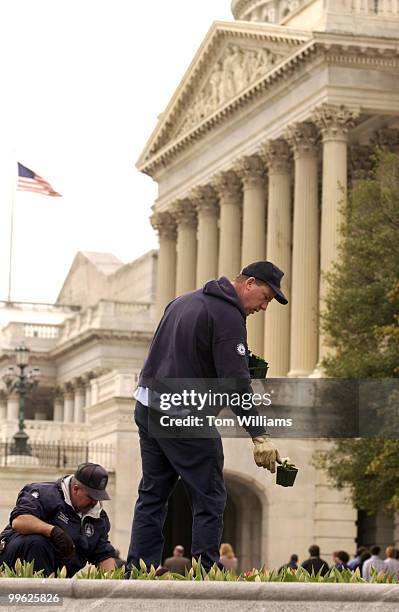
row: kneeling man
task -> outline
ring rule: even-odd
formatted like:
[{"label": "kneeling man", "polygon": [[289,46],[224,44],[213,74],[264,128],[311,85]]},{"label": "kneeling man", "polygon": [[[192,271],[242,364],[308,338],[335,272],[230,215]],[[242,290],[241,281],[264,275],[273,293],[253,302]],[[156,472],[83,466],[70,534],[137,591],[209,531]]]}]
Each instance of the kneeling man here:
[{"label": "kneeling man", "polygon": [[92,462],[79,465],[74,475],[68,475],[54,482],[33,483],[25,485],[18,495],[16,505],[11,512],[9,523],[0,535],[0,564],[5,563],[12,568],[18,558],[22,561],[34,562],[34,571],[43,570],[47,577],[65,564],[68,577],[72,576],[88,562],[101,567],[108,571],[114,569],[116,552],[108,537],[110,523],[100,501],[110,499],[106,489],[108,481],[108,472],[101,466]]}]

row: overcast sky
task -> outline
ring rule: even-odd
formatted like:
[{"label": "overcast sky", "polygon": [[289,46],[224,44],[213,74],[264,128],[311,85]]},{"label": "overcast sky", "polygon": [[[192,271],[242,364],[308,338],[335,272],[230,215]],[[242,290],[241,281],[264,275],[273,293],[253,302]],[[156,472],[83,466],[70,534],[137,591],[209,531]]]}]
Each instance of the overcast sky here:
[{"label": "overcast sky", "polygon": [[110,252],[126,263],[157,246],[157,240],[148,220],[157,192],[156,184],[148,177],[139,173],[134,165],[156,123],[157,115],[164,109],[203,39],[214,20],[233,21],[229,0],[0,0],[0,73],[1,77],[0,184],[0,299],[7,299],[11,199],[16,175],[16,160],[22,163],[46,179],[64,197],[54,198],[16,191],[15,203],[12,299],[21,301],[54,302],[75,255],[78,250]]}]

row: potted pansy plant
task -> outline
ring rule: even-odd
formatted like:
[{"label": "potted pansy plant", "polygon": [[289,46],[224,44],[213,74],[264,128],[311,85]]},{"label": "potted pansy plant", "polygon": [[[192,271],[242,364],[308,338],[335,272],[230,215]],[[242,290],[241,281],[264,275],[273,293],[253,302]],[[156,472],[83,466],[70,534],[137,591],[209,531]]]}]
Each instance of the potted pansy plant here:
[{"label": "potted pansy plant", "polygon": [[264,379],[266,376],[268,368],[268,363],[262,358],[256,355],[249,351],[248,360],[248,365],[250,373],[251,378],[256,379]]},{"label": "potted pansy plant", "polygon": [[298,468],[292,462],[289,457],[281,459],[281,464],[277,466],[277,471],[276,484],[286,487],[294,486],[295,479],[298,472]]}]

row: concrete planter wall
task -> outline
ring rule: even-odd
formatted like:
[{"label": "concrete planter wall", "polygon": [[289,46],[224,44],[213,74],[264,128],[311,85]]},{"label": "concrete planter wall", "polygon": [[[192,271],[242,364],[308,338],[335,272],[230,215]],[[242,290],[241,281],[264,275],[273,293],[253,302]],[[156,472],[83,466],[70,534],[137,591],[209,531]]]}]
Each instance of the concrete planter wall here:
[{"label": "concrete planter wall", "polygon": [[336,612],[369,612],[377,610],[392,611],[399,609],[399,585],[390,585],[290,583],[239,583],[156,581],[119,581],[39,579],[0,579],[0,600],[3,610],[32,611],[32,605],[7,606],[8,593],[56,593],[63,598],[62,606],[43,604],[39,606],[42,612],[59,609],[66,612],[98,609],[105,612],[121,612],[127,610],[139,610],[145,612],[161,611],[186,612],[210,612],[216,611],[241,612],[246,609],[255,612]]}]

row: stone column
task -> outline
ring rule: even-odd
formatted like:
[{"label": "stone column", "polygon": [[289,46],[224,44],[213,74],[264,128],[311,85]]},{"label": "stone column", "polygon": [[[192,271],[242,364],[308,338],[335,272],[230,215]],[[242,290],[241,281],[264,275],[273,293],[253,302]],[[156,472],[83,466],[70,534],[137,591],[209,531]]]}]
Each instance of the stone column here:
[{"label": "stone column", "polygon": [[53,416],[53,420],[62,422],[63,420],[64,402],[61,393],[56,391],[56,394],[54,399]]},{"label": "stone column", "polygon": [[12,393],[8,396],[7,401],[7,420],[18,420],[19,414],[19,399],[17,394]]},{"label": "stone column", "polygon": [[89,414],[88,416],[87,408],[91,406],[91,382],[90,380],[85,389],[85,422],[87,423],[89,419]]},{"label": "stone column", "polygon": [[318,194],[318,133],[313,124],[307,122],[300,124],[295,124],[289,127],[286,132],[286,138],[293,150],[295,161],[295,177],[294,200],[292,271],[291,296],[291,324],[290,367],[289,376],[309,376],[316,366],[318,353],[318,276],[319,265]]},{"label": "stone column", "polygon": [[[241,265],[242,267],[259,260],[265,260],[266,252],[266,201],[265,166],[261,158],[257,155],[242,157],[235,166],[234,169],[243,181],[243,212],[242,235]],[[251,351],[263,357],[264,343],[264,312],[259,312],[248,317],[247,321],[248,339],[248,346]]]},{"label": "stone column", "polygon": [[[348,131],[354,124],[355,114],[342,106],[324,104],[315,110],[312,117],[313,121],[320,130],[322,135],[323,149],[322,207],[321,216],[320,261],[319,313],[323,312],[327,290],[326,274],[332,270],[333,263],[337,260],[340,237],[340,226],[342,222],[342,207],[346,205],[347,185],[347,153]],[[329,353],[327,347],[328,341],[322,331],[319,335],[319,362]]]},{"label": "stone column", "polygon": [[159,242],[159,246],[157,268],[157,300],[156,307],[158,321],[163,314],[166,305],[175,297],[176,275],[176,224],[172,215],[168,212],[159,212],[153,214],[151,218],[152,225],[158,232]]},{"label": "stone column", "polygon": [[176,276],[176,297],[194,289],[196,284],[196,267],[197,245],[196,229],[197,225],[197,219],[195,211],[190,200],[179,200],[173,207],[172,212],[175,214],[177,223],[177,253]]},{"label": "stone column", "polygon": [[7,416],[7,397],[5,392],[4,391],[0,391],[0,422],[2,422],[6,420]]},{"label": "stone column", "polygon": [[80,379],[76,384],[75,388],[74,399],[74,423],[83,423],[85,420],[84,405],[85,407],[85,390],[83,384]]},{"label": "stone column", "polygon": [[220,216],[219,252],[218,269],[218,276],[225,276],[231,280],[238,275],[241,269],[241,220],[242,188],[241,182],[237,175],[232,171],[224,171],[214,177],[212,184],[219,196]]},{"label": "stone column", "polygon": [[218,269],[218,214],[219,212],[216,193],[211,185],[195,187],[190,196],[198,215],[198,245],[196,275],[196,288],[202,287],[205,282],[209,280],[217,277]]},{"label": "stone column", "polygon": [[74,393],[72,388],[69,384],[64,387],[64,423],[70,423],[74,422]]},{"label": "stone column", "polygon": [[84,386],[85,392],[85,402],[84,407],[85,405],[84,411],[85,413],[84,422],[88,423],[88,414],[87,410],[92,404],[91,382],[95,376],[94,372],[89,371],[91,372],[86,373],[82,378]]},{"label": "stone column", "polygon": [[286,376],[289,370],[290,330],[291,259],[292,234],[291,227],[291,157],[288,145],[284,140],[277,140],[266,143],[262,150],[262,155],[268,168],[268,207],[267,230],[267,259],[279,267],[284,273],[282,288],[289,302],[289,305],[281,305],[274,299],[268,309],[265,319],[265,343],[264,352],[265,358],[269,363],[269,376],[276,377]]}]

